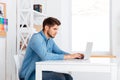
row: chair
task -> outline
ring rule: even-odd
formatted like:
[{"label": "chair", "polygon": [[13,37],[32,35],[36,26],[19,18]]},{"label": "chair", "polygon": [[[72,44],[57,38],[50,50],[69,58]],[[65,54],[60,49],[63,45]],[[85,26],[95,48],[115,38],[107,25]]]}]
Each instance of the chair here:
[{"label": "chair", "polygon": [[23,59],[24,59],[24,55],[22,54],[16,54],[18,55],[14,55],[15,65],[16,65],[16,69],[17,73],[16,71],[17,75],[17,80],[19,80],[19,71],[21,67]]}]

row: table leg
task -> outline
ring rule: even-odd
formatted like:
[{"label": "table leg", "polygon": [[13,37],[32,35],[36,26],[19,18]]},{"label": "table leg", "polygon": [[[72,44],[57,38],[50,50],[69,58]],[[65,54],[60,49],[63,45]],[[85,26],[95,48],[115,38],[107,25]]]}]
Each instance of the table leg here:
[{"label": "table leg", "polygon": [[41,71],[42,68],[41,67],[36,65],[36,80],[42,80],[42,69]]},{"label": "table leg", "polygon": [[117,66],[111,66],[111,80],[118,80],[118,75]]}]

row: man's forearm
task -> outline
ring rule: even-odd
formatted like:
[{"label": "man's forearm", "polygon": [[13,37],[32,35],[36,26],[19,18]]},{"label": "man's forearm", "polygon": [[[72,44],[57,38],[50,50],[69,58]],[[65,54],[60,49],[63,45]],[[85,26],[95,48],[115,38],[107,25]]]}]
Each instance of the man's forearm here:
[{"label": "man's forearm", "polygon": [[73,59],[74,58],[73,54],[65,54],[64,57],[65,61],[67,59]]}]

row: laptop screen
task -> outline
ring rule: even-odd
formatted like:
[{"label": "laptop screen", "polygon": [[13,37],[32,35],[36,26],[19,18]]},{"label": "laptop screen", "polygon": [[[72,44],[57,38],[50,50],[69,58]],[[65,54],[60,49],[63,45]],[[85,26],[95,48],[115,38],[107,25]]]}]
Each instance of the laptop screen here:
[{"label": "laptop screen", "polygon": [[84,54],[84,59],[89,59],[91,55],[92,51],[93,42],[88,42],[87,41],[86,50]]}]

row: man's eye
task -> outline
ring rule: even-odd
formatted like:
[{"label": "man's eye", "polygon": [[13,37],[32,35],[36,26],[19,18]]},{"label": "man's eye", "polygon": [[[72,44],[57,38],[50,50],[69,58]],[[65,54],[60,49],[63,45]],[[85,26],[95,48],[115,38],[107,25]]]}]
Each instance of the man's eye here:
[{"label": "man's eye", "polygon": [[53,29],[56,30],[58,29]]}]

